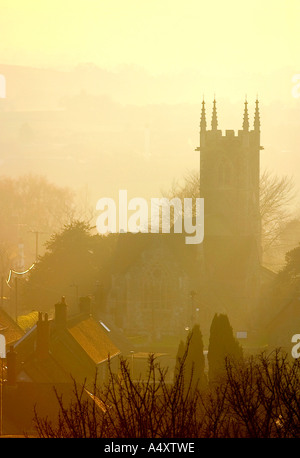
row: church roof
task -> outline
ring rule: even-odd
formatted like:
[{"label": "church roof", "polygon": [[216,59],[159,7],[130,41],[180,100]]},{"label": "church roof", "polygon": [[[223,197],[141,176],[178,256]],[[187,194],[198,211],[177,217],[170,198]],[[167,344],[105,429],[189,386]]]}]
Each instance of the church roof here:
[{"label": "church roof", "polygon": [[176,234],[172,233],[168,234],[139,233],[135,234],[129,233],[124,234],[119,234],[118,242],[116,248],[115,255],[112,263],[113,269],[112,273],[120,274],[125,273],[136,263],[141,260],[142,253],[149,251],[152,252],[155,247],[161,247],[172,255],[175,261],[189,274],[192,276],[196,274],[198,250],[199,245],[189,245],[185,243],[185,234]]}]

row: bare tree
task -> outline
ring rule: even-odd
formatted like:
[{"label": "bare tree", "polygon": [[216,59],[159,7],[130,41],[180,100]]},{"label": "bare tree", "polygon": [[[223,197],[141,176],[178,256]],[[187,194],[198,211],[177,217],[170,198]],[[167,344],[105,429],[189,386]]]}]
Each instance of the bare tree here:
[{"label": "bare tree", "polygon": [[[272,175],[269,171],[265,170],[260,177],[260,195],[259,200],[262,229],[262,242],[263,250],[266,251],[276,246],[278,242],[283,229],[292,216],[292,213],[289,207],[295,197],[295,187],[293,179],[288,176],[280,177],[276,175]],[[195,198],[200,197],[200,173],[197,171],[188,171],[181,183],[175,179],[168,191],[162,191],[162,194],[169,199],[176,197],[182,199],[186,197]]]},{"label": "bare tree", "polygon": [[165,377],[166,371],[157,364],[153,355],[149,359],[147,379],[132,380],[127,360],[121,359],[119,373],[114,373],[110,366],[108,383],[100,386],[95,383],[93,393],[89,393],[88,399],[83,395],[88,392],[86,385],[74,384],[74,400],[70,405],[64,406],[62,397],[57,394],[60,410],[58,421],[54,425],[46,418],[42,418],[35,412],[35,423],[39,437],[98,437],[121,438],[279,438],[300,437],[300,361],[291,359],[278,349],[268,355],[263,353],[240,360],[226,359],[226,370],[224,376],[205,390],[193,389],[190,381],[186,386],[185,365],[187,351],[181,360],[181,364],[173,383],[168,384]]},{"label": "bare tree", "polygon": [[277,245],[282,231],[286,224],[290,219],[292,215],[291,211],[289,207],[295,197],[295,187],[293,179],[287,176],[280,177],[276,175],[272,175],[269,171],[265,170],[262,174],[260,180],[260,212],[262,224],[262,244],[265,251]]},{"label": "bare tree", "polygon": [[39,437],[95,437],[128,438],[172,438],[197,437],[200,428],[201,418],[200,412],[201,408],[199,391],[192,388],[191,382],[185,386],[184,370],[187,351],[181,361],[181,368],[178,372],[174,383],[170,384],[166,382],[167,369],[163,369],[156,361],[153,355],[150,355],[148,362],[148,371],[145,379],[133,380],[131,374],[130,368],[127,360],[120,358],[120,365],[118,373],[113,371],[109,362],[109,378],[107,383],[103,385],[94,384],[93,392],[88,399],[83,395],[88,391],[85,385],[81,386],[74,382],[74,400],[69,406],[64,406],[62,397],[56,393],[60,409],[58,421],[54,424],[46,418],[40,418],[36,409],[34,420]]}]

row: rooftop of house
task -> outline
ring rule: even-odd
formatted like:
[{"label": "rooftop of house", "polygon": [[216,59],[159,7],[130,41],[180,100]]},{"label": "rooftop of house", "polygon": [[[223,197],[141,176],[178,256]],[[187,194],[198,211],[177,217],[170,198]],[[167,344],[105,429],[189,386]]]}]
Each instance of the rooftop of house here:
[{"label": "rooftop of house", "polygon": [[95,318],[88,313],[84,312],[69,318],[67,316],[66,304],[63,302],[56,304],[56,318],[48,320],[48,316],[40,313],[37,323],[15,343],[14,348],[17,355],[18,380],[35,382],[64,383],[70,380],[70,375],[75,378],[83,378],[94,379],[97,368],[103,363],[121,354],[121,350],[110,337],[109,333],[105,329]]},{"label": "rooftop of house", "polygon": [[4,335],[6,341],[6,345],[8,346],[16,342],[24,335],[24,331],[21,328],[11,316],[1,308],[0,309],[0,334]]},{"label": "rooftop of house", "polygon": [[78,317],[69,321],[67,327],[68,331],[80,346],[92,360],[97,365],[105,361],[107,361],[108,357],[113,357],[120,354],[120,350],[108,337],[100,323],[95,320],[91,315],[87,317]]}]

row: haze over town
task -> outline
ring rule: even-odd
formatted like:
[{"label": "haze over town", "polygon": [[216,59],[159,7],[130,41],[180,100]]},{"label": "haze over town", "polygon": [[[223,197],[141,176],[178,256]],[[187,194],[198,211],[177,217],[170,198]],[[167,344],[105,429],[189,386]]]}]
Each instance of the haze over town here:
[{"label": "haze over town", "polygon": [[[242,120],[242,105],[246,95],[249,103],[250,123],[257,94],[261,102],[262,144],[261,166],[277,173],[292,175],[298,180],[299,100],[292,96],[293,76],[299,72],[298,34],[299,2],[258,1],[243,3],[237,1],[200,3],[192,0],[183,6],[181,1],[126,2],[116,1],[64,2],[64,7],[57,1],[40,3],[2,0],[1,29],[5,39],[0,43],[1,59],[0,72],[6,76],[7,98],[1,102],[2,173],[14,175],[26,172],[46,174],[51,180],[78,188],[87,188],[93,204],[100,197],[115,195],[122,186],[134,195],[148,198],[160,194],[162,188],[168,188],[174,179],[180,180],[186,171],[199,168],[199,157],[194,151],[199,142],[199,121],[201,102],[204,96],[209,111],[215,93],[218,103],[219,129],[240,129]],[[23,126],[28,128],[31,142],[25,146],[15,147]],[[108,179],[110,167],[117,162],[119,166],[114,169],[115,180]]]},{"label": "haze over town", "polygon": [[[300,351],[299,285],[300,271],[300,69],[299,44],[300,2],[296,0],[209,1],[189,0],[43,0],[0,0],[0,407],[0,435],[24,435],[24,431],[35,437],[194,437],[299,437],[300,433]],[[113,211],[109,231],[104,210],[107,206],[108,197]],[[136,229],[147,228],[150,207],[154,231]],[[165,198],[161,216],[157,198]],[[178,205],[167,206],[175,197]]]}]

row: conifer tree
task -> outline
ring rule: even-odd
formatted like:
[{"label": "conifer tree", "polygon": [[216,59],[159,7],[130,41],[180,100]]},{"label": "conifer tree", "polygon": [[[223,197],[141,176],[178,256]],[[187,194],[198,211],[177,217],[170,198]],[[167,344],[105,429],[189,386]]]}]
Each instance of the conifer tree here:
[{"label": "conifer tree", "polygon": [[228,318],[226,314],[215,314],[211,324],[208,351],[208,360],[209,368],[208,372],[209,382],[214,382],[225,373],[225,361],[226,357],[233,359],[240,359],[242,356],[242,349],[238,341],[234,338],[233,331]]},{"label": "conifer tree", "polygon": [[196,388],[202,389],[205,387],[207,382],[205,372],[205,360],[203,351],[204,349],[203,343],[202,336],[199,325],[195,325],[191,331],[190,331],[185,344],[181,341],[178,348],[176,359],[175,378],[181,363],[183,357],[185,358],[184,365],[184,375],[185,385],[187,389],[191,381],[192,389]]}]

